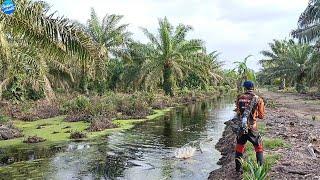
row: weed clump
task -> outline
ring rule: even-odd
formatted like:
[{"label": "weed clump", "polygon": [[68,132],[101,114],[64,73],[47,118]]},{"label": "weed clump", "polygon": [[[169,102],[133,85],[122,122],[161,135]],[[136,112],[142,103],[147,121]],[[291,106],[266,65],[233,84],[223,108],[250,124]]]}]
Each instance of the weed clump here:
[{"label": "weed clump", "polygon": [[45,100],[38,100],[40,101],[28,102],[22,102],[21,104],[17,105],[15,103],[15,105],[8,103],[6,108],[5,113],[13,118],[15,118],[24,121],[35,121],[41,119],[46,119],[54,117],[61,115],[61,112],[58,103],[54,102],[49,102]]},{"label": "weed clump", "polygon": [[30,144],[38,143],[46,141],[47,140],[41,137],[35,136],[30,136],[25,140],[22,142]]},{"label": "weed clump", "polygon": [[76,131],[75,132],[71,132],[70,137],[70,139],[82,139],[87,137],[87,135],[85,133]]},{"label": "weed clump", "polygon": [[94,132],[101,131],[106,130],[104,129],[109,129],[117,127],[117,126],[113,124],[111,120],[103,117],[104,116],[99,116],[101,117],[95,117],[93,121],[91,123],[89,129],[88,127],[88,131]]},{"label": "weed clump", "polygon": [[121,113],[121,119],[131,119],[129,118],[138,119],[142,119],[147,117],[151,112],[148,104],[143,97],[137,95],[134,95],[130,96],[124,96],[119,99],[117,103],[117,111]]},{"label": "weed clump", "polygon": [[264,142],[264,147],[267,149],[273,150],[279,148],[288,147],[289,145],[285,143],[286,142],[282,139],[278,138],[274,138],[272,139],[265,139]]},{"label": "weed clump", "polygon": [[271,169],[271,165],[269,163],[265,163],[262,165],[261,166],[259,165],[250,158],[246,161],[242,159],[242,161],[241,161],[244,172],[243,177],[244,180],[263,180],[267,179],[268,175],[268,173]]},{"label": "weed clump", "polygon": [[20,130],[15,127],[14,127],[12,123],[6,123],[8,124],[3,125],[5,124],[0,125],[0,140],[7,140],[21,137],[23,136]]}]

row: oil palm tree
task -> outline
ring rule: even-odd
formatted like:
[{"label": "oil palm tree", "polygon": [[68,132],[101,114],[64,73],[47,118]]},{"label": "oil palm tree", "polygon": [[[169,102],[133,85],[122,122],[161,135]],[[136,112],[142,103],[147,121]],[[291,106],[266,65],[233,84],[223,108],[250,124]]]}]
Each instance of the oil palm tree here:
[{"label": "oil palm tree", "polygon": [[315,42],[319,41],[320,23],[319,24],[320,16],[319,14],[320,10],[320,0],[310,0],[308,6],[300,16],[298,22],[298,29],[294,30],[291,34],[296,38],[300,39],[301,41],[308,42]]},{"label": "oil palm tree", "polygon": [[[74,57],[80,60],[85,59],[92,59],[96,58],[96,48],[90,37],[80,30],[67,19],[58,17],[53,14],[48,14],[49,6],[42,1],[16,0],[16,10],[14,14],[10,16],[0,13],[0,56],[2,57],[0,61],[1,66],[0,87],[0,92],[10,84],[20,84],[14,81],[22,80],[23,81],[27,80],[30,76],[26,76],[26,72],[31,73],[32,71],[37,78],[32,80],[38,84],[42,84],[42,87],[51,92],[51,84],[48,79],[48,71],[44,71],[45,68],[36,68],[36,66],[46,67],[47,65],[51,63],[51,67],[58,67],[63,68],[62,64],[58,65],[57,60],[65,55]],[[49,62],[48,58],[54,60],[49,63],[39,63],[40,62]],[[34,60],[38,60],[38,63],[34,63]],[[45,94],[48,98],[51,95]],[[28,64],[33,64],[33,66],[28,66]],[[33,53],[34,49],[37,53]],[[2,98],[2,92],[0,95]],[[17,69],[16,67],[21,67]]]},{"label": "oil palm tree", "polygon": [[318,54],[314,51],[313,47],[307,44],[295,43],[289,43],[286,50],[282,52],[284,54],[279,55],[277,60],[273,59],[269,61],[263,61],[269,63],[269,66],[266,66],[264,70],[268,73],[271,78],[280,78],[286,75],[287,80],[296,84],[296,90],[299,92],[305,92],[305,85],[307,81],[306,77],[307,78],[314,65],[318,60]]},{"label": "oil palm tree", "polygon": [[223,63],[222,62],[218,60],[219,55],[221,54],[216,51],[214,51],[208,54],[206,60],[207,58],[208,70],[208,76],[210,80],[211,84],[216,84],[222,80],[223,80],[223,75],[222,67]]},{"label": "oil palm tree", "polygon": [[[319,53],[320,49],[320,34],[319,36],[320,28],[320,0],[310,0],[308,6],[300,16],[298,23],[298,28],[292,32],[293,37],[297,38],[302,42],[315,44],[315,50],[316,48]],[[318,84],[319,89],[320,89],[320,85],[319,78],[317,78],[320,74],[320,65],[319,61],[316,61],[313,65],[313,66],[309,74],[310,79],[312,84]]]},{"label": "oil palm tree", "polygon": [[[289,47],[294,44],[294,41],[292,40],[287,41],[285,40],[279,41],[281,40],[275,40],[271,43],[269,43],[270,49],[271,50],[267,50],[261,51],[261,53],[265,58],[259,61],[260,64],[265,68],[264,73],[265,76],[269,76],[266,78],[272,78],[273,74],[273,72],[272,71],[268,71],[269,67],[276,66],[276,64],[278,64],[285,58],[283,58],[288,52]],[[281,84],[279,88],[282,89],[284,89],[286,85],[287,74],[283,74],[279,77],[276,77],[281,79]]]},{"label": "oil palm tree", "polygon": [[243,82],[247,80],[256,81],[256,78],[254,70],[250,69],[247,64],[249,58],[253,56],[251,55],[249,55],[241,61],[237,61],[233,63],[236,64],[236,69],[239,77],[238,78],[238,91],[242,90],[241,89],[241,86]]},{"label": "oil palm tree", "polygon": [[[91,16],[87,23],[87,28],[86,26],[87,31],[93,39],[98,45],[99,49],[99,57],[95,63],[95,79],[97,83],[101,85],[106,83],[107,73],[107,64],[110,56],[114,57],[118,57],[123,55],[123,50],[130,39],[131,33],[127,29],[129,24],[119,24],[123,17],[122,15],[117,15],[113,14],[109,15],[105,15],[101,21],[92,7],[91,12]],[[113,64],[115,63],[110,63]]]},{"label": "oil palm tree", "polygon": [[157,35],[151,33],[146,29],[142,29],[144,33],[147,37],[149,39],[149,43],[143,47],[142,51],[144,52],[145,57],[145,61],[142,65],[140,76],[140,80],[145,82],[146,84],[155,85],[160,83],[166,95],[174,96],[174,88],[176,80],[183,78],[184,74],[191,71],[197,71],[201,74],[201,63],[196,57],[203,53],[203,41],[195,39],[187,40],[186,37],[187,34],[192,28],[188,26],[180,24],[175,28],[170,24],[167,18],[159,19],[159,27]]},{"label": "oil palm tree", "polygon": [[274,73],[275,75],[286,74],[287,74],[290,80],[296,83],[296,90],[299,92],[303,92],[305,91],[305,87],[306,79],[312,68],[315,61],[317,61],[318,56],[317,55],[314,51],[314,50],[310,45],[306,44],[295,44],[291,46],[290,47],[287,56],[283,57],[284,58],[283,63],[281,63],[279,67]]},{"label": "oil palm tree", "polygon": [[218,62],[218,57],[220,54],[216,51],[214,51],[208,54],[204,53],[205,54],[199,54],[199,55],[195,57],[199,62],[198,62],[200,66],[195,68],[200,69],[201,69],[201,73],[198,72],[200,71],[191,71],[188,76],[185,77],[185,81],[189,84],[189,87],[194,88],[199,88],[199,87],[203,88],[209,86],[214,86],[216,85],[223,79],[222,74],[222,67],[221,69],[222,64],[219,60]]},{"label": "oil palm tree", "polygon": [[98,43],[100,51],[99,55],[103,57],[107,57],[110,55],[116,56],[122,53],[122,51],[121,51],[125,45],[129,42],[131,34],[128,30],[128,24],[120,24],[120,22],[123,18],[123,16],[114,14],[108,15],[108,14],[104,16],[102,20],[100,20],[96,13],[94,9],[92,7],[91,12],[91,17],[88,21],[87,25],[87,29],[90,35],[94,40],[94,41]]},{"label": "oil palm tree", "polygon": [[223,81],[222,81],[224,85],[227,85],[231,87],[232,88],[236,88],[238,85],[238,79],[237,81],[238,76],[237,71],[236,73],[235,69],[231,69],[229,70],[224,70],[223,73]]},{"label": "oil palm tree", "polygon": [[120,76],[121,76],[121,81],[119,82],[115,82],[120,85],[121,85],[122,89],[126,90],[127,91],[135,91],[139,90],[144,89],[143,83],[139,82],[140,80],[140,76],[142,68],[141,65],[145,63],[146,59],[145,56],[146,52],[144,52],[146,45],[139,42],[133,41],[131,40],[127,45],[123,54],[121,57],[121,61],[123,68],[123,70]]}]

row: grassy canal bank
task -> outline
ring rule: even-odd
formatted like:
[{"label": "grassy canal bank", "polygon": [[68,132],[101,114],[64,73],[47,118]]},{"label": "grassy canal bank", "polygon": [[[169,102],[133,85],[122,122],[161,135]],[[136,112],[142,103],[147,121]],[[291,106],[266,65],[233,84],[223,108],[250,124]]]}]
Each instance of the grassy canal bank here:
[{"label": "grassy canal bank", "polygon": [[137,123],[149,120],[153,120],[163,115],[173,107],[205,100],[214,99],[224,95],[224,91],[213,91],[205,93],[201,92],[197,93],[192,92],[178,95],[172,98],[158,94],[142,93],[129,94],[111,93],[101,96],[87,96],[79,95],[71,97],[67,96],[58,97],[56,101],[49,103],[43,100],[39,101],[29,101],[17,103],[3,101],[0,111],[0,147],[21,146],[31,146],[26,143],[31,143],[48,144],[66,142],[72,139],[91,140],[104,136],[112,132],[131,128]]},{"label": "grassy canal bank", "polygon": [[19,120],[12,121],[14,126],[21,130],[24,137],[18,138],[2,141],[0,141],[0,147],[4,148],[11,146],[27,146],[29,145],[22,142],[27,138],[25,137],[34,136],[40,137],[46,139],[46,141],[39,144],[47,145],[66,142],[71,141],[70,136],[70,132],[84,132],[88,137],[81,140],[90,140],[99,138],[113,132],[133,128],[134,124],[145,121],[149,120],[153,120],[164,115],[166,112],[170,111],[170,108],[166,108],[161,110],[154,110],[153,114],[148,116],[144,119],[115,120],[111,122],[117,127],[97,132],[90,132],[86,130],[90,125],[90,123],[85,121],[73,122],[68,122],[64,121],[65,116],[62,116],[46,119],[37,120],[32,122],[28,122]]}]

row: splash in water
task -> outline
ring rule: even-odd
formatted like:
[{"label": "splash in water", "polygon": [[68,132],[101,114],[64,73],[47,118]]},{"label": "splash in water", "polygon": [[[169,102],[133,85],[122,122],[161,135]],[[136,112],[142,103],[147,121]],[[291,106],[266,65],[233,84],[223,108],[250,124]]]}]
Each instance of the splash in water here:
[{"label": "splash in water", "polygon": [[185,146],[187,147],[183,147],[176,150],[174,154],[176,158],[182,159],[186,159],[191,158],[194,154],[196,150],[196,148],[189,146]]}]

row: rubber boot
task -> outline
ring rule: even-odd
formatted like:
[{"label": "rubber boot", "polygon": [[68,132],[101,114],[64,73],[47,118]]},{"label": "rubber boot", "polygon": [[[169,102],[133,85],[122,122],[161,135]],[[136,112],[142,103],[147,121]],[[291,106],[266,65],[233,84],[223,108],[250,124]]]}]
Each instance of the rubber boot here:
[{"label": "rubber boot", "polygon": [[240,172],[241,174],[242,170],[242,167],[241,160],[243,156],[243,154],[238,152],[235,153],[235,158],[236,172]]},{"label": "rubber boot", "polygon": [[256,157],[258,165],[261,165],[259,166],[263,165],[264,161],[263,154],[263,152],[257,152],[256,155]]}]

